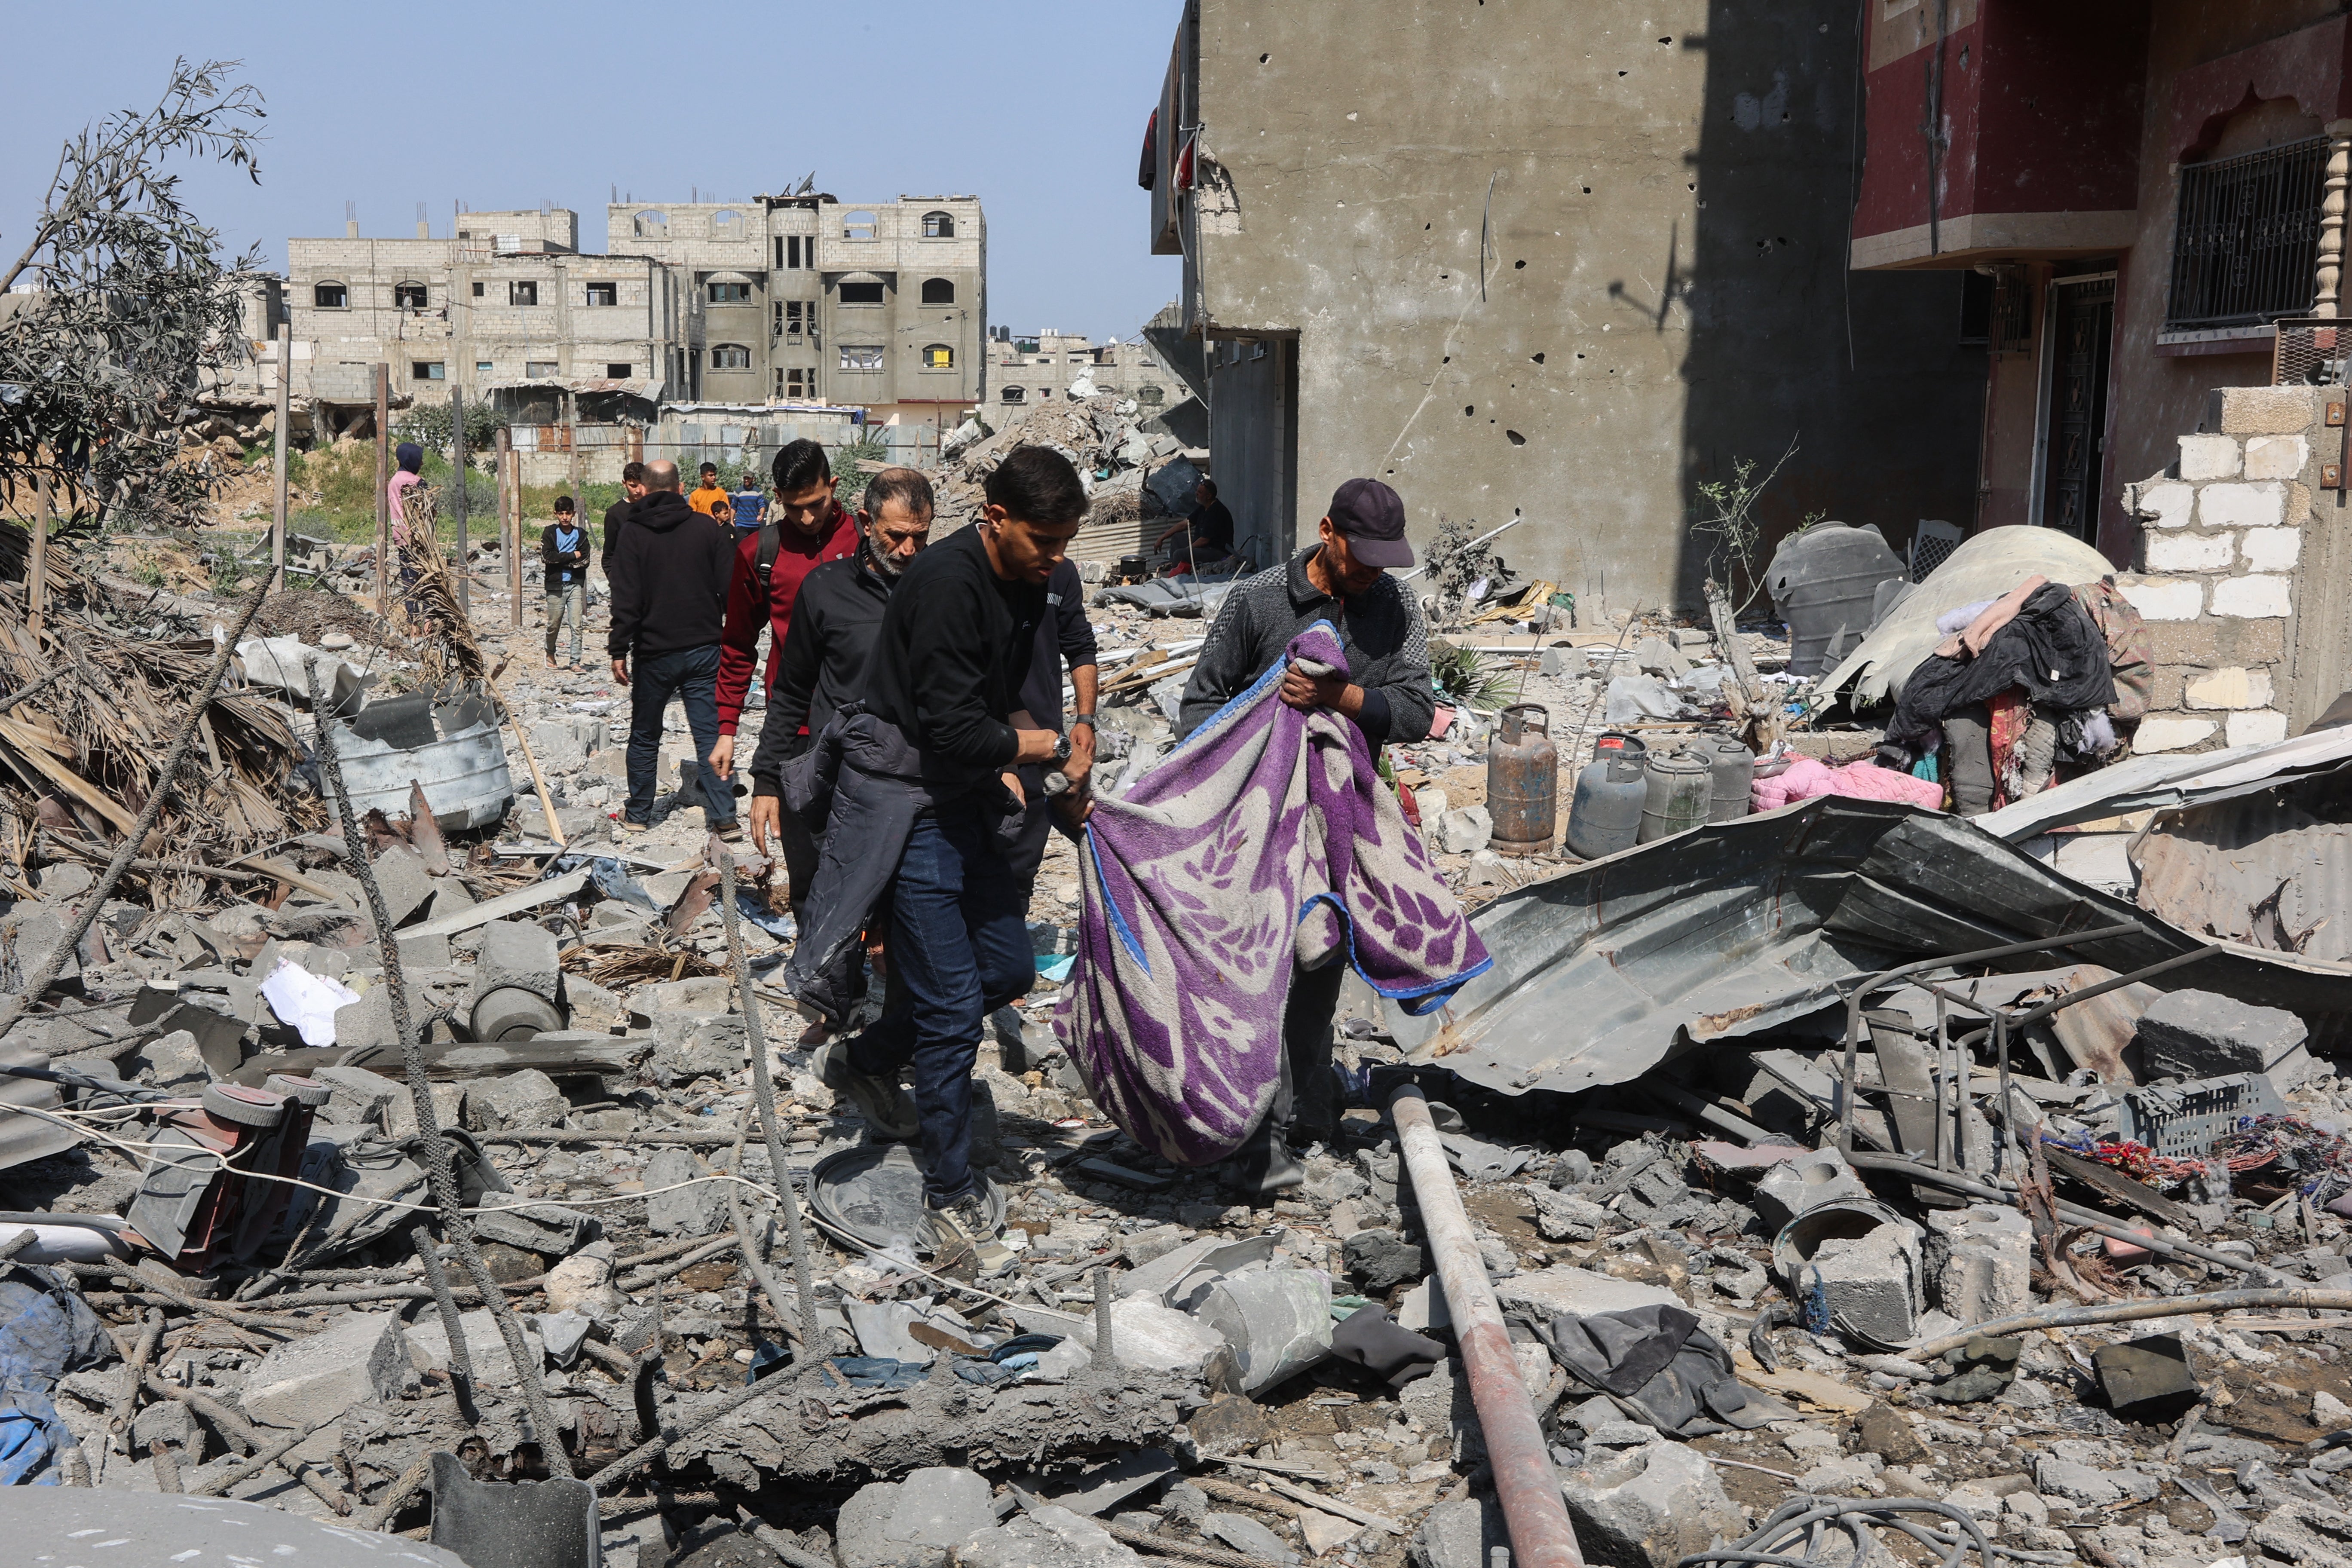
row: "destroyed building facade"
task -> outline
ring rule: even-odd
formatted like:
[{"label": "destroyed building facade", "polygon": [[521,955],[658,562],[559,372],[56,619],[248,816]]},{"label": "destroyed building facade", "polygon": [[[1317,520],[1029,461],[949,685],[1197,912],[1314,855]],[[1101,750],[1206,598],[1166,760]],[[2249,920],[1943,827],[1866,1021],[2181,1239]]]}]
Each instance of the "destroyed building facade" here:
[{"label": "destroyed building facade", "polygon": [[[1989,345],[1976,527],[2027,522],[2066,529],[2126,564],[2139,540],[2125,487],[2173,463],[2177,437],[2199,429],[2210,388],[2269,384],[2278,321],[2336,314],[2347,161],[2352,161],[2352,31],[2339,8],[2274,0],[2224,6],[2107,3],[2055,9],[2006,0],[1958,0],[1955,5],[1865,7],[1865,152],[1853,221],[1852,265],[1864,276],[1944,270],[1969,278],[1973,332]],[[1979,445],[1976,426],[1934,433],[1955,455]],[[1948,129],[1938,139],[1922,136],[1923,114]]]},{"label": "destroyed building facade", "polygon": [[1205,347],[1219,482],[1246,548],[1264,561],[1312,534],[1322,500],[1351,474],[1386,479],[1404,496],[1419,539],[1444,514],[1483,529],[1524,517],[1512,551],[1559,563],[1559,586],[1616,609],[1695,601],[1705,562],[1685,538],[1700,482],[1730,477],[1735,458],[1770,463],[1796,444],[1765,505],[1775,528],[1813,512],[1880,527],[1898,547],[1917,519],[1970,516],[1983,355],[1959,342],[1960,279],[1848,276],[1843,263],[1855,128],[1853,8],[1814,2],[1749,16],[1696,3],[1580,6],[1570,41],[1548,11],[1389,0],[1366,10],[1193,0],[1179,23],[1140,178],[1150,189],[1150,247],[1182,258],[1181,330]]},{"label": "destroyed building facade", "polygon": [[[363,238],[354,218],[340,238],[289,238],[284,315],[247,311],[290,323],[294,395],[362,406],[373,402],[373,365],[388,363],[395,391],[431,404],[459,389],[467,399],[499,399],[526,426],[650,416],[652,405],[677,400],[752,405],[783,403],[859,407],[872,425],[919,422],[948,429],[985,393],[985,223],[977,198],[950,195],[854,205],[814,195],[739,203],[612,204],[604,255],[581,252],[578,214],[565,208],[457,213],[452,235],[436,238],[421,218],[415,237]],[[259,390],[273,390],[276,351],[264,331],[254,343]]]}]

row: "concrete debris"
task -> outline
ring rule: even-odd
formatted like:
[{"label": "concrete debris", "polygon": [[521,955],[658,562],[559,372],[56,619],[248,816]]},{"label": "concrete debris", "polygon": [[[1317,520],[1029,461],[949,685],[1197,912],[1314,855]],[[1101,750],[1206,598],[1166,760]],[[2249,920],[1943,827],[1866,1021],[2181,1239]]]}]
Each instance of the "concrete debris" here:
[{"label": "concrete debris", "polygon": [[2282,1008],[2254,1005],[2201,990],[2173,991],[2152,1003],[2138,1021],[2138,1038],[2144,1068],[2148,1077],[2200,1079],[2243,1072],[2264,1074],[2281,1090],[2293,1089],[2323,1068],[2307,1052],[2308,1029],[2301,1017]]}]

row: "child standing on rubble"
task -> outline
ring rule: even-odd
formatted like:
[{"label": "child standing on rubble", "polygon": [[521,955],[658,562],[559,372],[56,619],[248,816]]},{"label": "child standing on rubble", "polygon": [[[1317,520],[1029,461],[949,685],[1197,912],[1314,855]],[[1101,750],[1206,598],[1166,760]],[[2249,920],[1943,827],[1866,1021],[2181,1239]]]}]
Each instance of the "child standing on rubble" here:
[{"label": "child standing on rubble", "polygon": [[560,628],[568,621],[571,633],[570,653],[562,668],[578,668],[583,655],[590,543],[584,530],[579,525],[573,498],[563,495],[553,503],[554,521],[542,531],[543,587],[546,600],[545,655],[550,665],[554,666]]}]

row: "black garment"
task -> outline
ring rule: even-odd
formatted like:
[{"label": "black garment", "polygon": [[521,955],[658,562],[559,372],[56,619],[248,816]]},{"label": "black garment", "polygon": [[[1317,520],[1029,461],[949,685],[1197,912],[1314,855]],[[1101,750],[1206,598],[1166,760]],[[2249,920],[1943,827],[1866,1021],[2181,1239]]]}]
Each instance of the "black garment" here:
[{"label": "black garment", "polygon": [[1769,1395],[1738,1384],[1730,1355],[1721,1343],[1699,1329],[1697,1316],[1680,1307],[1658,1305],[1596,1314],[1554,1313],[1543,1335],[1554,1360],[1582,1384],[1638,1406],[1659,1431],[1693,1436],[1721,1429],[1716,1423],[1747,1430],[1789,1415],[1789,1408]]},{"label": "black garment", "polygon": [[624,498],[607,508],[604,515],[603,548],[609,563],[615,542],[635,503],[625,495]]},{"label": "black garment", "polygon": [[690,509],[676,491],[653,491],[632,508],[628,524],[606,559],[613,595],[608,651],[615,658],[719,646],[736,548],[732,529]]},{"label": "black garment", "polygon": [[1047,610],[1045,586],[1001,580],[992,568],[978,528],[966,528],[919,554],[893,590],[866,670],[861,699],[867,711],[899,731],[920,758],[923,779],[936,787],[971,784],[1006,768],[1017,753],[1019,742],[1007,719],[1018,705],[1037,629]]},{"label": "black garment", "polygon": [[804,751],[838,710],[859,693],[873,647],[898,579],[884,574],[873,563],[867,547],[862,543],[856,557],[825,563],[809,573],[799,586],[789,630],[780,653],[772,656],[772,685],[760,742],[751,764],[755,795],[779,795],[778,775],[784,762]]},{"label": "black garment", "polygon": [[1045,585],[1048,614],[1038,628],[1026,679],[1021,688],[1020,706],[1027,710],[1041,728],[1062,730],[1062,668],[1066,663],[1072,671],[1097,663],[1097,646],[1086,611],[1084,586],[1076,563],[1066,559],[1056,568]]},{"label": "black garment", "polygon": [[1197,556],[1211,559],[1232,554],[1235,527],[1234,516],[1222,500],[1213,500],[1192,513],[1189,529]]},{"label": "black garment", "polygon": [[2068,586],[2050,582],[2030,595],[2017,614],[1974,658],[1954,659],[1930,654],[1906,679],[1887,731],[1886,741],[1918,753],[1936,748],[1940,737],[1940,721],[1959,709],[1987,701],[2015,687],[2034,703],[2066,713],[2105,708],[2116,699],[2110,658],[2104,635]]},{"label": "black garment", "polygon": [[574,537],[569,553],[559,548],[558,534],[566,525],[550,524],[542,531],[543,583],[548,591],[586,579],[592,549],[585,527],[575,522],[567,529]]},{"label": "black garment", "polygon": [[1335,955],[1318,968],[1307,969],[1294,962],[1283,1017],[1283,1053],[1276,1091],[1263,1119],[1230,1156],[1228,1183],[1247,1193],[1275,1194],[1304,1176],[1302,1169],[1286,1153],[1288,1142],[1334,1142],[1344,1108],[1334,1075],[1333,1024],[1340,994],[1349,965],[1344,956]]},{"label": "black garment", "polygon": [[1239,581],[1228,591],[1183,694],[1177,731],[1186,737],[1227,702],[1248,689],[1284,655],[1292,638],[1318,620],[1328,621],[1339,636],[1352,683],[1363,688],[1366,699],[1355,721],[1371,745],[1426,739],[1434,712],[1424,624],[1418,605],[1403,583],[1385,574],[1352,602],[1330,597],[1314,586],[1305,565],[1322,547],[1317,543],[1283,563]]}]

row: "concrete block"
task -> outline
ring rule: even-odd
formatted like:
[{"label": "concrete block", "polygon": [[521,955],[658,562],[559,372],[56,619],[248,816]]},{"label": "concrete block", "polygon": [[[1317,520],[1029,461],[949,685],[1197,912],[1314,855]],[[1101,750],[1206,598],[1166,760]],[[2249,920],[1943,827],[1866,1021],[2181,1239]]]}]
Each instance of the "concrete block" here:
[{"label": "concrete block", "polygon": [[386,913],[395,927],[409,920],[436,891],[436,885],[417,852],[403,845],[394,845],[381,851],[373,860],[373,868],[386,904]]},{"label": "concrete block", "polygon": [[1933,1304],[1965,1325],[2025,1311],[2032,1302],[2030,1278],[2032,1262],[2032,1237],[2030,1223],[2014,1208],[1994,1205],[1977,1205],[1959,1210],[1927,1211],[1930,1232],[1926,1249],[1927,1273]]},{"label": "concrete block", "polygon": [[425,934],[401,931],[394,934],[404,972],[420,968],[446,968],[452,963],[448,936],[440,933]]},{"label": "concrete block", "polygon": [[2142,721],[2133,741],[2133,752],[2141,754],[2185,750],[2201,743],[2215,733],[2219,726],[2211,720],[2179,718],[2163,715],[2151,715]]},{"label": "concrete block", "polygon": [[614,1270],[614,1248],[609,1241],[593,1242],[549,1269],[544,1289],[551,1314],[577,1313],[603,1322],[614,1322],[629,1308],[627,1298],[610,1283]]},{"label": "concrete block", "polygon": [[[460,1328],[477,1385],[491,1387],[515,1384],[515,1373],[510,1354],[488,1309],[481,1309],[461,1314]],[[418,1372],[446,1371],[449,1365],[449,1339],[438,1311],[426,1313],[404,1331],[406,1355]],[[523,1332],[527,1355],[536,1363],[543,1359],[543,1344],[526,1321]]]},{"label": "concrete block", "polygon": [[[461,1126],[464,1086],[457,1083],[431,1083],[428,1087],[436,1125],[442,1127]],[[387,1107],[387,1134],[395,1139],[414,1135],[418,1131],[413,1099],[404,1086]]]},{"label": "concrete block", "polygon": [[2319,421],[2315,388],[2304,385],[2221,387],[2211,392],[2201,423],[2205,428],[2231,436],[2277,435],[2303,431]]},{"label": "concrete block", "polygon": [[2151,1004],[2139,1021],[2138,1037],[2146,1074],[2151,1079],[2172,1077],[2200,1079],[2242,1072],[2263,1072],[2283,1092],[2310,1078],[2316,1067],[2306,1047],[2308,1029],[2296,1014],[2197,990],[2167,993]]},{"label": "concrete block", "polygon": [[[1198,1318],[1165,1306],[1156,1300],[1137,1296],[1117,1300],[1112,1306],[1113,1351],[1121,1364],[1174,1373],[1185,1376],[1197,1375],[1210,1358],[1226,1348],[1225,1337]],[[1073,1327],[1071,1341],[1091,1355],[1095,1323],[1090,1314]]]},{"label": "concrete block", "polygon": [[1682,1558],[1743,1533],[1748,1528],[1744,1514],[1730,1501],[1710,1462],[1682,1444],[1661,1440],[1640,1447],[1614,1451],[1609,1457],[1562,1474],[1565,1500],[1586,1562],[1612,1568],[1673,1568]]},{"label": "concrete block", "polygon": [[248,1372],[239,1402],[247,1418],[265,1426],[299,1429],[325,1421],[362,1403],[395,1397],[408,1381],[408,1367],[397,1315],[392,1312],[353,1313],[310,1335],[277,1346]]},{"label": "concrete block", "polygon": [[330,1086],[334,1094],[324,1110],[328,1120],[341,1125],[383,1127],[389,1109],[394,1099],[407,1100],[406,1087],[367,1069],[339,1065],[313,1068],[310,1076]]},{"label": "concrete block", "polygon": [[1447,810],[1438,826],[1439,848],[1447,853],[1469,854],[1486,847],[1492,837],[1493,827],[1491,816],[1482,805]]},{"label": "concrete block", "polygon": [[2273,700],[2273,679],[2268,669],[2250,670],[2231,666],[2187,681],[2183,696],[2188,708],[2231,710],[2267,707]]},{"label": "concrete block", "polygon": [[666,1016],[655,1024],[655,1047],[647,1061],[647,1070],[656,1083],[669,1088],[707,1077],[725,1077],[746,1065],[747,1034],[740,1016],[711,1014]]},{"label": "concrete block", "polygon": [[2217,616],[2243,616],[2251,621],[2261,621],[2288,613],[2288,579],[2282,576],[2230,576],[2213,584],[2213,613]]},{"label": "concrete block", "polygon": [[2255,572],[2280,572],[2293,568],[2299,558],[2302,531],[2297,528],[2251,529],[2240,536],[2241,552],[2247,565]]},{"label": "concrete block", "polygon": [[719,1014],[731,1010],[736,986],[724,976],[700,977],[638,988],[630,998],[631,1023],[637,1027],[650,1027],[664,1016],[684,1013]]},{"label": "concrete block", "polygon": [[145,1454],[152,1442],[160,1440],[179,1450],[192,1462],[200,1458],[204,1437],[189,1406],[174,1399],[159,1399],[144,1406],[134,1419],[131,1436],[134,1452]]},{"label": "concrete block", "polygon": [[1490,1497],[1471,1497],[1438,1504],[1427,1513],[1407,1549],[1411,1568],[1488,1568],[1496,1549],[1509,1545],[1507,1524],[1500,1505]]},{"label": "concrete block", "polygon": [[935,1466],[912,1471],[900,1483],[884,1530],[888,1539],[913,1544],[949,1547],[974,1531],[991,1527],[995,1522],[992,1504],[992,1489],[987,1480],[972,1470]]},{"label": "concrete block", "polygon": [[621,1033],[627,1026],[628,1005],[618,994],[578,974],[566,974],[562,979],[563,1003],[572,1029],[597,1034]]},{"label": "concrete block", "polygon": [[2183,480],[2195,481],[2224,480],[2235,478],[2241,470],[2242,453],[2237,439],[2222,435],[2189,435],[2179,437],[2178,476]]},{"label": "concrete block", "polygon": [[666,1193],[655,1190],[693,1181],[709,1174],[690,1152],[681,1148],[665,1148],[656,1152],[645,1167],[644,1183],[648,1194],[646,1211],[647,1227],[656,1235],[708,1236],[723,1229],[729,1222],[725,1189],[722,1184],[706,1180]]},{"label": "concrete block", "polygon": [[1901,1343],[1915,1335],[1923,1293],[1924,1266],[1917,1237],[1907,1226],[1885,1225],[1858,1237],[1836,1237],[1822,1241],[1804,1268],[1801,1289],[1806,1297],[1819,1299],[1824,1324],[1833,1324],[1842,1318],[1864,1333],[1885,1342]]},{"label": "concrete block", "polygon": [[2160,671],[2168,666],[2190,666],[2204,669],[2236,664],[2249,668],[2279,664],[2284,657],[2284,624],[2277,620],[2220,619],[2201,617],[2187,622],[2151,623],[2147,628],[2149,656]]},{"label": "concrete block", "polygon": [[2203,610],[2203,584],[2194,580],[2174,579],[2118,579],[2118,587],[2127,601],[2148,621],[2193,621]]},{"label": "concrete block", "polygon": [[211,1079],[197,1038],[191,1031],[175,1030],[146,1044],[121,1064],[124,1077],[136,1079],[160,1089],[189,1093],[198,1092]]},{"label": "concrete block", "polygon": [[591,752],[583,739],[569,721],[558,720],[540,722],[532,727],[531,736],[533,750],[542,769],[551,773],[568,773],[584,765]]},{"label": "concrete block", "polygon": [[2309,458],[2309,442],[2305,435],[2296,434],[2252,437],[2245,444],[2244,470],[2249,480],[2274,479],[2284,480],[2300,479]]},{"label": "concrete block", "polygon": [[2276,743],[2286,737],[2287,717],[2282,712],[2259,710],[2230,713],[2225,722],[2225,742],[2231,746]]},{"label": "concrete block", "polygon": [[1251,1560],[1277,1565],[1293,1564],[1299,1561],[1297,1554],[1287,1548],[1280,1537],[1255,1519],[1243,1514],[1229,1512],[1211,1512],[1204,1517],[1203,1527],[1207,1533]]},{"label": "concrete block", "polygon": [[2176,572],[2214,571],[2228,567],[2235,559],[2236,552],[2232,536],[2227,533],[2201,534],[2182,533],[2168,535],[2144,535],[2145,566],[2151,571]]},{"label": "concrete block", "polygon": [[468,1131],[486,1131],[555,1125],[562,1117],[567,1102],[551,1079],[537,1068],[524,1068],[466,1085],[464,1096],[464,1122]]},{"label": "concrete block", "polygon": [[1428,1271],[1423,1248],[1403,1241],[1393,1232],[1383,1229],[1366,1229],[1346,1238],[1341,1247],[1348,1273],[1361,1283],[1368,1295],[1384,1296],[1397,1284],[1422,1279]]},{"label": "concrete block", "polygon": [[2035,1489],[2046,1498],[2057,1498],[2085,1507],[2103,1507],[2130,1499],[2141,1502],[2153,1500],[2161,1489],[2158,1479],[2135,1471],[2101,1469],[2047,1453],[2039,1459],[2035,1468]]},{"label": "concrete block", "polygon": [[2190,521],[2194,510],[2195,489],[2191,485],[2178,481],[2158,481],[2140,487],[2137,499],[2137,515],[2158,528],[2170,529],[2184,527]]},{"label": "concrete block", "polygon": [[2198,506],[2198,522],[2207,528],[2257,528],[2280,526],[2284,521],[2284,489],[2279,482],[2209,484],[2200,490]]},{"label": "concrete block", "polygon": [[1759,1182],[1751,1204],[1770,1232],[1776,1232],[1806,1210],[1826,1202],[1869,1198],[1872,1194],[1858,1175],[1833,1150],[1816,1150],[1773,1166]]},{"label": "concrete block", "polygon": [[499,921],[483,926],[474,973],[474,998],[478,998],[499,987],[516,987],[552,1000],[559,995],[561,978],[557,937],[540,925],[523,921]]}]

